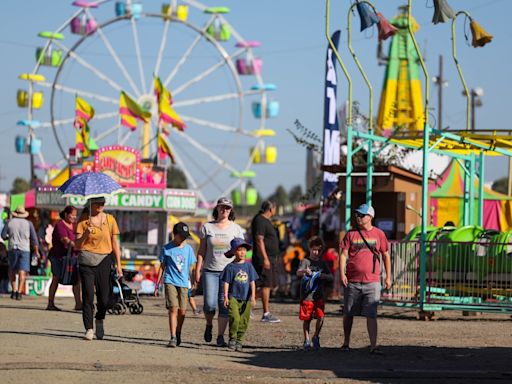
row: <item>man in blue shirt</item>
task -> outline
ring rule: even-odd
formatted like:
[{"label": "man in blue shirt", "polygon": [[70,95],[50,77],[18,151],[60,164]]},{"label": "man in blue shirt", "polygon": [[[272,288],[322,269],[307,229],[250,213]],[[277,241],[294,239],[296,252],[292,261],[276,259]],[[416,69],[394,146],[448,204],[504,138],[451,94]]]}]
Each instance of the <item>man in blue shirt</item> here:
[{"label": "man in blue shirt", "polygon": [[[164,246],[161,252],[159,260],[161,264],[159,272],[159,282],[163,274],[164,277],[164,286],[166,302],[166,306],[169,312],[169,325],[171,337],[167,347],[173,348],[181,345],[181,331],[185,318],[188,299],[188,292],[190,280],[190,276],[196,263],[196,259],[192,247],[184,241],[190,236],[188,225],[182,222],[178,222],[173,228],[173,240]],[[158,284],[155,293],[157,295]]]}]

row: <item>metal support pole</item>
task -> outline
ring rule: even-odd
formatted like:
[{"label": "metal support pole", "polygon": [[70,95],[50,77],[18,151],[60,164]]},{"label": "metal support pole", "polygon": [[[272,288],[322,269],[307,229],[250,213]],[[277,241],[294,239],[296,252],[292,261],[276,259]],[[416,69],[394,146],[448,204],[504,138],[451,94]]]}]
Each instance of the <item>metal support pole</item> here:
[{"label": "metal support pole", "polygon": [[469,225],[475,224],[475,187],[476,167],[476,157],[474,152],[471,153],[471,158],[469,162],[470,166],[469,171],[470,171],[469,176],[469,181],[468,185],[469,189],[469,208],[468,206],[469,214]]},{"label": "metal support pole", "polygon": [[457,17],[463,14],[467,16],[471,20],[471,16],[465,11],[459,11],[452,20],[451,32],[452,34],[452,55],[460,78],[463,86],[465,95],[467,99],[466,108],[466,130],[469,131],[471,127],[470,125],[471,119],[471,104],[472,96],[469,90],[457,57],[456,40],[455,24]]},{"label": "metal support pole", "polygon": [[484,152],[480,150],[479,157],[479,181],[478,204],[478,216],[477,225],[483,228],[484,198],[484,163],[485,159]]},{"label": "metal support pole", "polygon": [[352,165],[352,158],[353,154],[352,150],[353,146],[352,144],[353,138],[352,126],[347,126],[347,145],[346,168],[346,175],[345,198],[345,231],[350,230],[351,212],[351,192],[352,180],[351,182],[353,168]]}]

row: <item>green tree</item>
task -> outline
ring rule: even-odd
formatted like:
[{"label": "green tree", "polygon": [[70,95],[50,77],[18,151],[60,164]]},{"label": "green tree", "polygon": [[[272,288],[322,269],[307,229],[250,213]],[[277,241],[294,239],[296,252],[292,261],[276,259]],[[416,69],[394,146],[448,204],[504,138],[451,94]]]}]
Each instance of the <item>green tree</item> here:
[{"label": "green tree", "polygon": [[177,167],[173,166],[172,166],[167,169],[167,188],[187,189],[188,187],[188,183],[185,175],[181,169]]},{"label": "green tree", "polygon": [[302,200],[303,194],[301,185],[294,185],[290,190],[288,196],[289,194],[289,199],[290,203],[294,204],[299,202]]},{"label": "green tree", "polygon": [[24,193],[30,190],[30,186],[29,182],[22,178],[18,177],[13,181],[12,187],[10,193],[13,194],[17,194]]},{"label": "green tree", "polygon": [[508,177],[503,177],[493,182],[492,187],[491,187],[494,191],[505,194],[508,194]]}]

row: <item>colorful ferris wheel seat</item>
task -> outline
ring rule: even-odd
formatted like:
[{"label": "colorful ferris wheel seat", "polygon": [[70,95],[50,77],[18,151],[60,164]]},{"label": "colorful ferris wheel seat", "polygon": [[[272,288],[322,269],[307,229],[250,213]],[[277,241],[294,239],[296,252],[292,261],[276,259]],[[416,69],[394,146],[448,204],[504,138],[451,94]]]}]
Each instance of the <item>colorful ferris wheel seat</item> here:
[{"label": "colorful ferris wheel seat", "polygon": [[83,8],[97,8],[98,6],[98,2],[92,2],[81,0],[77,0],[72,3],[73,6],[75,6]]},{"label": "colorful ferris wheel seat", "polygon": [[172,11],[170,4],[162,4],[162,14],[164,17],[164,19],[168,19],[171,16],[177,19],[182,21],[186,21],[188,17],[188,10],[189,12],[188,6],[184,5],[178,5],[176,11]]},{"label": "colorful ferris wheel seat", "polygon": [[260,102],[253,102],[252,105],[252,109],[253,113],[256,118],[267,117],[265,118],[277,117],[279,113],[279,102],[274,100],[269,100],[271,101],[268,101],[265,109],[265,113],[263,115],[263,110],[262,103]]},{"label": "colorful ferris wheel seat", "polygon": [[26,153],[27,151],[27,141],[25,136],[21,136],[19,135],[15,137],[15,149],[16,153]]},{"label": "colorful ferris wheel seat", "polygon": [[40,47],[36,48],[36,60],[37,64],[42,65],[54,67],[59,67],[62,62],[63,54],[62,50],[54,49],[50,45],[45,51],[45,47]]},{"label": "colorful ferris wheel seat", "polygon": [[239,75],[246,75],[261,74],[263,62],[261,58],[238,58],[236,61],[236,65],[237,71]]},{"label": "colorful ferris wheel seat", "polygon": [[[17,103],[18,107],[24,108],[28,107],[29,103],[29,99],[28,92],[25,90],[19,89],[17,92]],[[32,97],[32,108],[35,109],[39,109],[42,107],[44,100],[43,93],[41,92],[33,92]]]},{"label": "colorful ferris wheel seat", "polygon": [[266,146],[262,149],[255,147],[251,149],[251,155],[254,164],[275,164],[277,159],[277,147],[273,146]]},{"label": "colorful ferris wheel seat", "polygon": [[97,24],[95,20],[91,18],[84,14],[82,14],[73,18],[70,23],[71,32],[74,34],[83,35],[88,35],[94,32],[97,28]]},{"label": "colorful ferris wheel seat", "polygon": [[241,42],[237,42],[235,46],[238,48],[256,48],[261,46],[261,42],[257,41],[239,41]]},{"label": "colorful ferris wheel seat", "polygon": [[30,149],[30,154],[35,155],[39,154],[41,150],[42,144],[42,140],[37,138],[33,138],[30,140],[29,151]]},{"label": "colorful ferris wheel seat", "polygon": [[18,76],[19,79],[30,81],[33,82],[42,82],[46,80],[44,76],[42,74],[30,73],[23,73]]},{"label": "colorful ferris wheel seat", "polygon": [[271,83],[266,83],[268,84],[257,84],[252,86],[251,89],[251,90],[262,91],[273,91],[277,89],[277,87],[276,85]]},{"label": "colorful ferris wheel seat", "polygon": [[258,198],[258,193],[256,188],[252,187],[247,187],[245,191],[245,197],[240,189],[233,190],[231,193],[231,197],[233,202],[235,206],[256,206]]},{"label": "colorful ferris wheel seat", "polygon": [[218,6],[220,7],[209,7],[205,9],[204,10],[203,12],[207,14],[226,14],[230,12],[230,8],[228,7]]},{"label": "colorful ferris wheel seat", "polygon": [[24,126],[29,127],[36,128],[40,127],[41,124],[40,121],[36,120],[19,120],[17,123],[18,126]]},{"label": "colorful ferris wheel seat", "polygon": [[229,25],[218,18],[215,18],[210,25],[206,28],[206,33],[213,38],[218,41],[228,41],[231,36],[231,29]]},{"label": "colorful ferris wheel seat", "polygon": [[117,17],[123,17],[129,15],[133,17],[135,19],[139,19],[142,13],[143,9],[143,8],[142,4],[138,2],[134,2],[130,4],[126,2],[122,1],[117,1],[115,4],[115,13]]}]

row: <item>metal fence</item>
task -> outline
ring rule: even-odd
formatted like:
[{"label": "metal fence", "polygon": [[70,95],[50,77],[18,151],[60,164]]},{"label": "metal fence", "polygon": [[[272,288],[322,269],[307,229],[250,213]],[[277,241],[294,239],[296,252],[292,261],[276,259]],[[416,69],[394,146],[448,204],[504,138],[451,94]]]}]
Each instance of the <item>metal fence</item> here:
[{"label": "metal fence", "polygon": [[492,243],[487,239],[483,238],[476,242],[444,242],[438,241],[426,242],[425,276],[422,282],[420,278],[420,242],[393,242],[390,246],[392,265],[392,288],[382,296],[383,304],[401,306],[417,307],[422,310],[429,311],[452,309],[475,311],[512,312],[512,243]]}]

